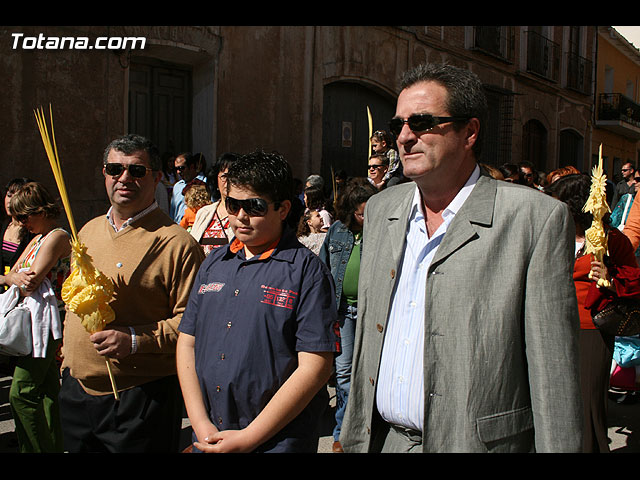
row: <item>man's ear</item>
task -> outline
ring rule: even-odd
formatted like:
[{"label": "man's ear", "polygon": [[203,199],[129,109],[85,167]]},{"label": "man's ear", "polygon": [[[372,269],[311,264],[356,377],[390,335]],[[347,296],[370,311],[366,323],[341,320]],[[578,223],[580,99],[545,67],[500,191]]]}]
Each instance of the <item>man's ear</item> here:
[{"label": "man's ear", "polygon": [[467,137],[466,135],[467,145],[466,145],[470,150],[477,140],[480,130],[480,123],[478,119],[474,117],[470,119],[467,123],[465,129],[466,127]]}]

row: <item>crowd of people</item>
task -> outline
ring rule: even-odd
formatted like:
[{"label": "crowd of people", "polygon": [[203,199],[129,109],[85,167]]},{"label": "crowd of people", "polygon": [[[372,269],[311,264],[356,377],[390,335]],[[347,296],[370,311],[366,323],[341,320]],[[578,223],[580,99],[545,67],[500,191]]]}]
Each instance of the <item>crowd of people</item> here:
[{"label": "crowd of people", "polygon": [[[192,452],[317,452],[321,417],[329,403],[326,384],[334,382],[336,394],[333,452],[608,452],[606,402],[617,339],[597,330],[591,318],[605,302],[622,295],[635,295],[640,276],[636,253],[640,243],[640,202],[633,202],[640,180],[631,164],[623,165],[621,182],[607,189],[612,214],[605,219],[609,250],[603,263],[585,253],[585,234],[593,218],[583,208],[590,193],[591,175],[568,166],[546,173],[527,163],[492,166],[479,162],[488,107],[479,79],[467,70],[447,65],[422,65],[406,73],[389,130],[373,132],[366,176],[350,176],[340,170],[331,180],[315,174],[299,182],[282,155],[260,151],[222,154],[208,169],[203,154],[161,155],[148,138],[128,134],[109,143],[100,164],[110,205],[108,211],[86,223],[77,234],[98,270],[114,281],[113,320],[99,332],[87,332],[80,317],[61,302],[61,288],[73,265],[68,233],[60,225],[60,207],[41,182],[19,177],[6,186],[0,283],[3,298],[18,298],[28,305],[40,328],[31,355],[10,357],[12,380],[10,403],[20,452],[179,452],[184,408],[192,426]],[[609,280],[609,287],[597,287],[598,278]]]}]

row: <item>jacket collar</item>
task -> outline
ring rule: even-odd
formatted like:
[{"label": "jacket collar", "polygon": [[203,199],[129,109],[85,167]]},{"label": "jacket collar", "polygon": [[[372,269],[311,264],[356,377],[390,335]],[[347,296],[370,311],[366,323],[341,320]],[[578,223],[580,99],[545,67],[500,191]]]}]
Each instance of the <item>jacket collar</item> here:
[{"label": "jacket collar", "polygon": [[490,227],[493,222],[497,185],[498,181],[482,173],[475,187],[448,227],[447,232],[432,262],[433,267],[464,245],[478,238],[480,227]]},{"label": "jacket collar", "polygon": [[[431,265],[436,265],[438,261],[443,260],[465,244],[478,237],[479,226],[490,227],[493,222],[497,185],[497,181],[481,170],[480,176],[471,193],[459,210],[449,226],[442,242]],[[414,188],[406,187],[406,192],[396,203],[396,207],[390,211],[387,217],[387,227],[391,238],[398,238],[405,239],[407,225],[411,211],[413,199],[415,192],[415,183]],[[391,253],[395,263],[399,265],[402,249],[393,249]],[[403,186],[396,186],[397,189]]]}]

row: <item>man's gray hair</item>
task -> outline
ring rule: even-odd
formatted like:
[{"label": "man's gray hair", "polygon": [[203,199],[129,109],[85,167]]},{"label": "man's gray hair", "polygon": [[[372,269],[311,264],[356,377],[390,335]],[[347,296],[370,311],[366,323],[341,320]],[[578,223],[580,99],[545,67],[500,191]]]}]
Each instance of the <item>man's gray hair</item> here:
[{"label": "man's gray hair", "polygon": [[317,187],[322,189],[323,187],[324,189],[324,178],[321,176],[317,174],[312,174],[307,177],[306,182],[309,186]]},{"label": "man's gray hair", "polygon": [[162,164],[159,151],[155,144],[145,137],[137,134],[127,134],[112,141],[106,148],[103,155],[103,164],[106,164],[108,156],[111,150],[115,150],[126,155],[131,155],[136,152],[144,151],[148,154],[150,167],[154,171],[160,171],[162,168]]}]

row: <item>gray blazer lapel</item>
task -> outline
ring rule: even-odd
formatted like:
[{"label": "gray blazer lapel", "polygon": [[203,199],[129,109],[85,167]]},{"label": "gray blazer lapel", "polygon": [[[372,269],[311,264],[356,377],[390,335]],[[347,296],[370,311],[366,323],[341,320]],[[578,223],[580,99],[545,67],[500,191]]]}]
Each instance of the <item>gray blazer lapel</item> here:
[{"label": "gray blazer lapel", "polygon": [[402,252],[404,251],[404,245],[406,241],[406,237],[408,221],[411,211],[411,205],[415,193],[415,189],[408,189],[408,194],[396,202],[396,207],[388,213],[386,220],[389,238],[393,239],[394,247],[387,250],[391,253],[392,259],[392,264],[398,267],[400,264]]},{"label": "gray blazer lapel", "polygon": [[433,268],[457,250],[470,241],[476,238],[478,234],[476,225],[490,226],[492,224],[495,205],[496,189],[496,180],[484,175],[481,175],[474,189],[450,224],[431,264]]}]

